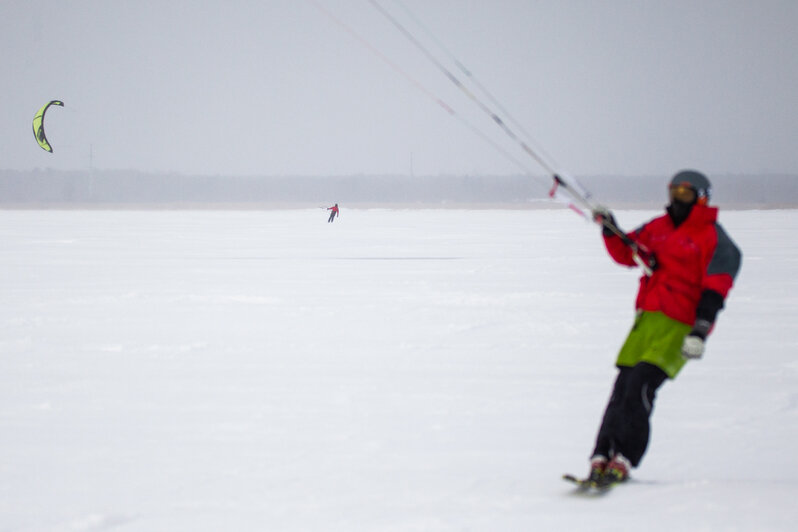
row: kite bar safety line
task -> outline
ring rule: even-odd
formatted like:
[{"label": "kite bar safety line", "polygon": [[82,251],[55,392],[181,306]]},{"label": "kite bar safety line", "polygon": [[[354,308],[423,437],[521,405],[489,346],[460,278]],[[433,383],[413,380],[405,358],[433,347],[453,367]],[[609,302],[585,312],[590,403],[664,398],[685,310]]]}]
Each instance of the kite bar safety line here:
[{"label": "kite bar safety line", "polygon": [[[625,233],[613,223],[605,217],[601,217],[600,220],[601,225],[606,228],[621,239],[624,244],[631,249],[633,261],[640,267],[646,276],[650,276],[654,273],[651,267],[640,255],[640,245],[634,241]],[[596,210],[596,206],[591,203],[588,198],[589,196],[583,191],[577,190],[558,174],[553,174],[554,184],[549,194],[553,198],[554,198],[560,186],[567,191],[569,195],[580,203],[591,213],[591,217],[595,218],[592,213]],[[580,210],[574,209],[579,213],[585,215]]]}]

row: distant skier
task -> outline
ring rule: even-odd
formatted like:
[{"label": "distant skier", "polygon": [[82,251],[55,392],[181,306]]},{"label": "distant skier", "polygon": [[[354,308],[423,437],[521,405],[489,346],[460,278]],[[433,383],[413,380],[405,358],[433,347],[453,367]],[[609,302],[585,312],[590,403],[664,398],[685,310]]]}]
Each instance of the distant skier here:
[{"label": "distant skier", "polygon": [[[653,269],[651,276],[642,275],[636,301],[637,317],[616,361],[619,372],[598,433],[587,480],[598,486],[613,484],[627,479],[631,468],[638,466],[648,446],[651,416],[656,390],[668,379],[674,379],[686,362],[703,356],[705,342],[732,286],[741,264],[741,252],[716,220],[719,209],[708,206],[711,189],[710,181],[698,171],[688,170],[676,173],[668,186],[670,202],[666,208],[667,213],[646,223],[628,235],[642,257]],[[602,232],[607,251],[621,265],[634,266],[633,249],[605,225]],[[612,212],[599,207],[592,214],[598,223],[605,219],[617,228]]]},{"label": "distant skier", "polygon": [[331,211],[330,218],[329,216],[328,223],[332,223],[337,215],[339,215],[339,208],[337,203],[332,207],[326,209],[330,211]]}]

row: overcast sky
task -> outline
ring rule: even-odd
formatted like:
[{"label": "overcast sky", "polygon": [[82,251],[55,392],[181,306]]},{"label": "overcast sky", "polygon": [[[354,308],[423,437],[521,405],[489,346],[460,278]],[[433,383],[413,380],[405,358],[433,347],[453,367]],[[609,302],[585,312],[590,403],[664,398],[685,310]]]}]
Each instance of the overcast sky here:
[{"label": "overcast sky", "polygon": [[[457,174],[518,174],[517,160],[532,173],[545,173],[367,0],[127,0],[5,0],[0,9],[0,169],[116,169],[226,175]],[[791,0],[401,0],[379,0],[462,79],[467,79],[404,10],[403,5],[484,84],[536,142],[572,174],[668,175],[686,166],[712,173],[798,172],[798,2]],[[55,153],[42,151],[34,141],[30,122],[37,109],[52,98],[65,101],[65,108],[50,108],[45,127]],[[435,97],[455,109],[455,118],[444,111]]]}]

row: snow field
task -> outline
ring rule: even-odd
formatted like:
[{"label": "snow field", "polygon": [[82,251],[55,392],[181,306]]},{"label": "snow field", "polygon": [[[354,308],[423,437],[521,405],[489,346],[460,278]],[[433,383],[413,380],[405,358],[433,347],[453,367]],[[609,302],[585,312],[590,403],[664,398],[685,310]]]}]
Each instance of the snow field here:
[{"label": "snow field", "polygon": [[[577,498],[559,477],[564,472],[583,473],[614,376],[613,361],[632,321],[638,273],[612,264],[595,229],[569,211],[349,210],[342,205],[342,217],[327,225],[325,210],[246,212],[0,211],[0,531],[357,530],[792,530],[796,519],[798,383],[794,324],[798,318],[796,279],[798,214],[793,211],[722,211],[720,221],[744,252],[742,271],[704,356],[663,387],[658,397],[649,452],[631,483],[600,499]],[[620,225],[629,230],[657,212],[616,212]]]}]

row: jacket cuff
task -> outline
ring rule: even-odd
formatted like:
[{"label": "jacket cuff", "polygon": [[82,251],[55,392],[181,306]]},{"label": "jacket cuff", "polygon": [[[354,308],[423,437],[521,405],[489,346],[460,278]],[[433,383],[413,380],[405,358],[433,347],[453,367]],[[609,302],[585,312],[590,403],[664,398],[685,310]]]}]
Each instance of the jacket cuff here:
[{"label": "jacket cuff", "polygon": [[718,313],[724,306],[724,297],[719,293],[710,289],[705,289],[702,293],[696,311],[696,324],[702,320],[710,323],[711,325],[715,321]]}]

